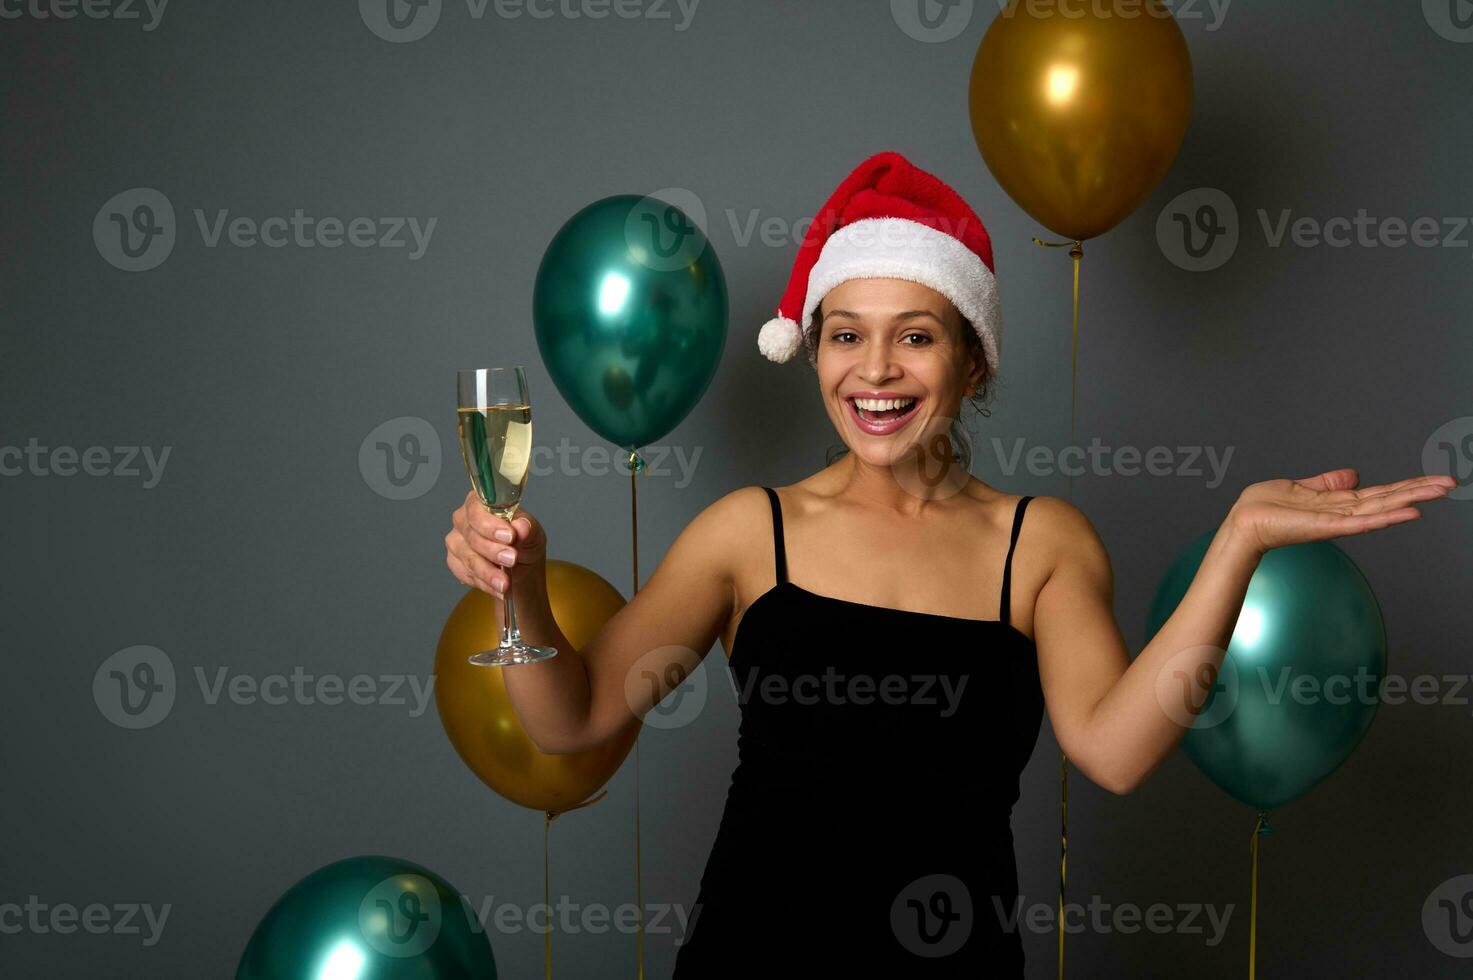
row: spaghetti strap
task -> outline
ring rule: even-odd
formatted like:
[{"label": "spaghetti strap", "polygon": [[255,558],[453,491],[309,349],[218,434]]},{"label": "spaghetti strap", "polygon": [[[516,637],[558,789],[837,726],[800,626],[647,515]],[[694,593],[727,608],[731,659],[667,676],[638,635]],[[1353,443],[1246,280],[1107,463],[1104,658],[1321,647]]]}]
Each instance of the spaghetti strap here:
[{"label": "spaghetti strap", "polygon": [[763,486],[770,500],[773,518],[773,527],[776,583],[781,584],[787,582],[784,539],[780,500],[775,491],[771,488]]},{"label": "spaghetti strap", "polygon": [[1011,562],[1021,526],[1025,509],[1032,496],[1023,496],[1019,501],[1016,507],[1009,547],[1006,558],[1001,591],[999,620],[1006,625],[1010,622],[1010,596]]}]

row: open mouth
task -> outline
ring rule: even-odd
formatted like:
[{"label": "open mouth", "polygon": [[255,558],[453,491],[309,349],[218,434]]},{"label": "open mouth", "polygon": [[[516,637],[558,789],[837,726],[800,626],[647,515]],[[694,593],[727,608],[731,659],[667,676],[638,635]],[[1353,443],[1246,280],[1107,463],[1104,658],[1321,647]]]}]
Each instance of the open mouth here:
[{"label": "open mouth", "polygon": [[916,412],[921,400],[913,397],[877,399],[851,397],[846,399],[860,428],[867,433],[878,435],[888,434],[905,425]]}]

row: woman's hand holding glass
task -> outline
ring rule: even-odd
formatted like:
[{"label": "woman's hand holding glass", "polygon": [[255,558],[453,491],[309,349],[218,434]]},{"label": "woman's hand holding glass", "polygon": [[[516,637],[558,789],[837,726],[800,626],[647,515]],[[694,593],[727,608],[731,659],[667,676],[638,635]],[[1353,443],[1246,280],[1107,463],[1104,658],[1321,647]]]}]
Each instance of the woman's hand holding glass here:
[{"label": "woman's hand holding glass", "polygon": [[509,522],[486,510],[475,492],[471,491],[461,506],[452,513],[452,530],[446,535],[447,565],[461,583],[501,598],[507,593],[516,591],[518,582],[545,582],[546,536],[541,524],[526,508],[520,508]]}]

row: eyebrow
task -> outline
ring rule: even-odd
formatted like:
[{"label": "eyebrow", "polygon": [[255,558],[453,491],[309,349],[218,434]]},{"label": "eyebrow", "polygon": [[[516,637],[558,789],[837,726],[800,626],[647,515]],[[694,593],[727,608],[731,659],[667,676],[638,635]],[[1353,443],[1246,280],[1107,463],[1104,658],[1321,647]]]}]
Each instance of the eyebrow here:
[{"label": "eyebrow", "polygon": [[[919,317],[929,317],[939,323],[944,323],[936,314],[927,310],[912,310],[899,313],[893,317],[892,322],[898,322]],[[862,319],[860,315],[851,311],[840,309],[835,309],[825,313],[824,319],[825,323],[829,317],[836,316],[846,319],[856,321]]]}]

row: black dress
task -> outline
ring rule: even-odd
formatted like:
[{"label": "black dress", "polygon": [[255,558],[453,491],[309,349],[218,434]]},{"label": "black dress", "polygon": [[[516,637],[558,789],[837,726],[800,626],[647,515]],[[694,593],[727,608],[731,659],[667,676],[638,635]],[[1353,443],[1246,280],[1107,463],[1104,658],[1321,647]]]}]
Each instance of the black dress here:
[{"label": "black dress", "polygon": [[[740,703],[739,758],[686,936],[677,954],[674,980],[732,977],[1022,977],[1023,956],[1017,923],[1017,882],[1009,813],[1019,794],[1019,777],[1037,741],[1044,706],[1034,643],[1009,623],[1011,561],[1029,496],[1018,501],[1003,575],[999,620],[978,620],[875,606],[812,593],[787,580],[780,500],[765,486],[772,506],[776,585],[753,601],[738,626],[729,663]],[[856,574],[904,574],[904,568],[860,570]]]}]

